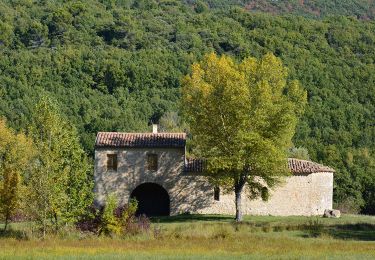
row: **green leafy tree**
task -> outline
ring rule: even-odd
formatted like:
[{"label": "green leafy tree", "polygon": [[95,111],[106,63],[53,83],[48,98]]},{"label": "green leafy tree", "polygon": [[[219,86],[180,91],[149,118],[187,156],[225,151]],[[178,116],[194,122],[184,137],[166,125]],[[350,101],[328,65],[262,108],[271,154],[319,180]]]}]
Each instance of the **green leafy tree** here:
[{"label": "green leafy tree", "polygon": [[7,126],[4,120],[0,120],[0,215],[4,220],[5,224],[4,227],[4,231],[6,231],[9,222],[14,213],[21,208],[21,201],[24,194],[22,194],[24,187],[22,180],[24,173],[28,168],[35,151],[31,140],[29,139],[22,133],[17,134]]},{"label": "green leafy tree", "polygon": [[236,215],[236,221],[242,221],[241,198],[246,183],[248,188],[250,198],[262,197],[265,201],[268,197],[269,189],[279,183],[282,176],[288,175],[286,159],[286,152],[291,143],[298,117],[302,112],[306,99],[306,93],[299,85],[297,81],[287,81],[287,71],[278,58],[271,54],[266,55],[260,59],[250,58],[244,59],[241,63],[237,63],[228,56],[224,55],[219,57],[212,53],[205,56],[201,62],[192,65],[192,72],[182,80],[182,107],[185,116],[190,125],[191,132],[199,155],[207,160],[207,172],[214,182],[235,193]]},{"label": "green leafy tree", "polygon": [[90,170],[85,154],[80,146],[76,130],[62,117],[55,103],[49,98],[44,96],[36,106],[34,112],[33,123],[30,129],[30,132],[38,149],[37,162],[36,166],[29,180],[30,200],[28,205],[32,213],[41,225],[44,236],[48,227],[48,221],[50,218],[56,231],[59,227],[59,221],[66,222],[75,221],[80,216],[92,201],[92,181],[87,174]]},{"label": "green leafy tree", "polygon": [[159,127],[161,132],[188,132],[188,126],[183,122],[181,118],[178,114],[177,112],[166,112],[159,120]]},{"label": "green leafy tree", "polygon": [[288,157],[293,158],[295,158],[305,160],[310,160],[310,157],[307,149],[303,147],[291,147],[293,148],[289,148],[288,153]]}]

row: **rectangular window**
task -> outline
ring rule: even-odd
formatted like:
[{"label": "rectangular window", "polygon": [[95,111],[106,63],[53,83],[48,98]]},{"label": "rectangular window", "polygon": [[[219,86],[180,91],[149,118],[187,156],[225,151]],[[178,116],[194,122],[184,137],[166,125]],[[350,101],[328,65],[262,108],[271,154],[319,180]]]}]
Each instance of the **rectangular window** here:
[{"label": "rectangular window", "polygon": [[157,171],[158,167],[158,159],[157,154],[148,154],[147,157],[147,169],[151,171]]},{"label": "rectangular window", "polygon": [[219,201],[220,201],[220,188],[216,186],[215,188],[214,186],[214,200]]},{"label": "rectangular window", "polygon": [[117,171],[117,154],[107,154],[107,171]]}]

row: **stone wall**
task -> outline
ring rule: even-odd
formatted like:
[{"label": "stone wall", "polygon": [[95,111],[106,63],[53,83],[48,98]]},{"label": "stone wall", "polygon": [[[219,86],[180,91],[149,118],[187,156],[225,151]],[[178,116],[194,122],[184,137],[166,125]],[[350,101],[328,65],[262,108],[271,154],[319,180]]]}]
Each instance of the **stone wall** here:
[{"label": "stone wall", "polygon": [[[201,209],[206,208],[210,206],[210,201],[207,197],[207,193],[211,193],[211,187],[203,177],[190,176],[184,173],[185,150],[182,148],[176,148],[162,149],[158,148],[150,149],[141,148],[111,149],[100,148],[95,150],[95,186],[94,191],[96,195],[96,204],[103,204],[107,194],[115,194],[122,204],[127,203],[133,190],[142,183],[155,183],[160,185],[168,192],[170,199],[171,215],[187,212],[187,211],[196,212]],[[118,167],[116,172],[112,171],[107,171],[106,167],[107,157],[108,153],[118,153]],[[148,153],[158,154],[158,169],[155,173],[146,169],[146,162]]]},{"label": "stone wall", "polygon": [[[184,166],[185,152],[183,148],[158,148],[150,149],[142,148],[112,149],[98,148],[95,152],[95,186],[96,200],[97,204],[103,204],[107,194],[114,193],[121,203],[127,203],[133,190],[141,184],[149,182],[159,184],[168,192],[170,199],[171,215],[179,214],[185,212],[211,214],[235,214],[234,194],[220,194],[220,200],[215,202],[213,188],[204,177],[193,174],[183,173]],[[244,214],[263,215],[323,215],[324,209],[332,209],[333,174],[326,172],[304,175],[296,175],[286,178],[285,182],[274,190],[268,202],[264,202],[260,200],[250,201],[243,193],[243,207]],[[118,168],[116,172],[106,170],[107,153],[118,153]],[[147,153],[153,153],[158,155],[158,168],[157,172],[151,172],[146,169]]]},{"label": "stone wall", "polygon": [[[273,190],[269,199],[266,203],[260,199],[254,200],[249,200],[245,194],[242,195],[242,209],[244,214],[259,215],[275,215],[279,216],[298,215],[310,216],[313,215],[323,215],[325,209],[332,209],[333,183],[333,173],[329,172],[323,172],[319,173],[314,173],[306,175],[302,175],[287,177],[284,182]],[[199,211],[199,213],[210,214],[234,214],[235,210],[234,193],[230,194],[221,194],[220,201],[212,200],[211,206]]]}]

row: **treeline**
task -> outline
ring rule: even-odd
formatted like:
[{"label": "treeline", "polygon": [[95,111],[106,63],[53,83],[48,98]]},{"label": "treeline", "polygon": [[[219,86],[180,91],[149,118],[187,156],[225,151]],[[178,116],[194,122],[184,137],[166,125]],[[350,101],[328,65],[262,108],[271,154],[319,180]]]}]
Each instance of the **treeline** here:
[{"label": "treeline", "polygon": [[226,53],[239,60],[249,56],[259,57],[270,51],[280,58],[289,69],[291,79],[298,79],[308,92],[308,104],[307,111],[298,125],[294,143],[295,147],[306,147],[311,159],[336,168],[334,199],[338,206],[367,213],[375,213],[375,187],[375,72],[374,60],[375,46],[375,24],[371,21],[362,21],[352,17],[330,16],[317,21],[297,16],[274,16],[267,14],[250,12],[240,7],[213,8],[209,2],[164,0],[156,1],[49,1],[7,0],[0,2],[0,116],[4,116],[11,127],[17,130],[27,129],[31,122],[34,105],[45,92],[58,101],[61,112],[77,130],[77,134],[87,154],[92,155],[95,136],[98,131],[147,131],[149,123],[158,121],[163,114],[178,111],[180,78],[188,73],[190,64],[209,52]]}]

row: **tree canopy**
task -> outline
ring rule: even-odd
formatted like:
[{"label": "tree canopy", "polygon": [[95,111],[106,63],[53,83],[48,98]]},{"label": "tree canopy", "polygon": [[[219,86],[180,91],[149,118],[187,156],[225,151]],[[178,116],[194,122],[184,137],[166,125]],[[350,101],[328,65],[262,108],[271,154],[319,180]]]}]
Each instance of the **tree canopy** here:
[{"label": "tree canopy", "polygon": [[271,188],[280,182],[280,177],[288,174],[286,150],[290,147],[298,117],[301,115],[306,101],[306,93],[296,81],[288,81],[287,72],[278,58],[271,54],[267,54],[260,59],[247,58],[238,64],[229,57],[224,55],[219,58],[213,53],[204,57],[202,62],[193,64],[191,74],[185,77],[182,83],[182,110],[189,125],[198,155],[204,158],[207,162],[207,172],[213,180],[228,191],[236,192],[236,221],[242,221],[241,202],[241,193],[247,183],[250,197],[266,199]]},{"label": "tree canopy", "polygon": [[25,172],[30,171],[30,165],[31,160],[35,154],[35,149],[32,140],[27,137],[22,133],[16,133],[6,125],[4,120],[0,119],[0,217],[5,220],[4,230],[6,230],[8,223],[13,216],[21,207],[21,201],[25,191],[24,178]]},{"label": "tree canopy", "polygon": [[58,229],[60,224],[68,222],[73,222],[77,220],[93,202],[92,189],[93,180],[89,176],[90,167],[86,155],[80,145],[79,141],[75,128],[69,124],[59,112],[58,108],[51,98],[47,96],[42,96],[41,100],[36,104],[33,114],[33,122],[30,128],[30,135],[38,149],[36,164],[28,180],[29,192],[28,202],[29,212],[40,222],[44,235],[50,218],[56,230]]}]

